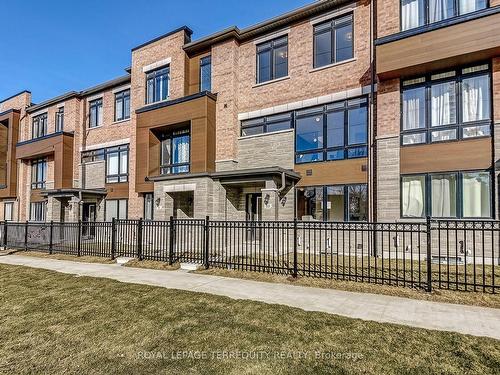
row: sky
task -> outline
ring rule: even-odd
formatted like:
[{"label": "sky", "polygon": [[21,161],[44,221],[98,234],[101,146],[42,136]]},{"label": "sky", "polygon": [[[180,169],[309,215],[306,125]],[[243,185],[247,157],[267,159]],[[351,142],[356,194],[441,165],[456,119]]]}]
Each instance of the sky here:
[{"label": "sky", "polygon": [[32,101],[37,103],[73,90],[78,91],[126,74],[124,69],[131,64],[131,48],[186,24],[193,32],[192,41],[233,25],[243,28],[265,20],[309,3],[315,0],[151,0],[64,0],[4,0],[2,7],[2,21],[0,35],[0,100],[26,89],[32,92]]}]

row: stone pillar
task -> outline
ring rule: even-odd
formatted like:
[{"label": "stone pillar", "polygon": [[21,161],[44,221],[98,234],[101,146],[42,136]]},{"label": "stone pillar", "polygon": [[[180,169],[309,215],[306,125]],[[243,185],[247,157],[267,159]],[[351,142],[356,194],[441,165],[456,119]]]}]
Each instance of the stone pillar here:
[{"label": "stone pillar", "polygon": [[68,209],[68,221],[71,222],[76,222],[81,219],[80,212],[80,201],[78,197],[72,197],[69,202]]},{"label": "stone pillar", "polygon": [[49,196],[48,198],[47,205],[47,212],[46,221],[51,221],[60,222],[61,220],[61,213],[62,207],[60,199],[53,197]]},{"label": "stone pillar", "polygon": [[400,182],[399,137],[390,137],[392,138],[379,139],[376,141],[377,151],[377,215],[377,221],[394,221],[400,219]]}]

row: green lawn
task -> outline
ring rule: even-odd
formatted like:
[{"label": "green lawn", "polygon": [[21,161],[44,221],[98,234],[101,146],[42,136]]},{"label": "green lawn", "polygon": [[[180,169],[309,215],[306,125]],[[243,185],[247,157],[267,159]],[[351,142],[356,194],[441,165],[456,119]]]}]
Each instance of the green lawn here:
[{"label": "green lawn", "polygon": [[[98,374],[188,373],[277,374],[359,373],[370,374],[421,374],[436,373],[459,374],[495,374],[500,367],[500,342],[496,340],[351,319],[280,306],[146,286],[121,283],[105,279],[78,277],[22,267],[0,265],[0,373],[13,374],[37,373]],[[241,358],[258,355],[259,359]]]}]

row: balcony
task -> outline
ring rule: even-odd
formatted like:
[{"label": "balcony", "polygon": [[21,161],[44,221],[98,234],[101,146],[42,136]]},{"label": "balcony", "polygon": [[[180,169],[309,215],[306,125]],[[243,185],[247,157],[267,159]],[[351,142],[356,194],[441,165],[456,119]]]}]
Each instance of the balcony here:
[{"label": "balcony", "polygon": [[177,99],[157,103],[146,106],[137,110],[136,165],[136,189],[139,193],[152,191],[153,184],[149,179],[166,173],[165,166],[162,168],[160,159],[162,134],[184,131],[189,133],[189,166],[168,166],[168,173],[176,173],[191,174],[213,172],[215,168],[215,110],[216,96],[207,92],[203,92]]},{"label": "balcony", "polygon": [[375,44],[377,57],[376,66],[378,76],[382,79],[386,79],[421,74],[458,65],[464,65],[486,60],[500,54],[500,33],[498,29],[500,22],[500,6],[496,6],[414,29],[387,36],[376,40]]},{"label": "balcony", "polygon": [[16,154],[16,145],[18,137],[18,131],[20,116],[19,111],[13,110],[0,113],[0,198],[15,198],[17,194],[17,177]]},{"label": "balcony", "polygon": [[74,134],[66,132],[57,132],[38,138],[17,143],[16,148],[16,158],[23,160],[30,160],[44,157],[52,155],[54,160],[54,189],[72,188],[73,182],[73,161],[74,139]]}]

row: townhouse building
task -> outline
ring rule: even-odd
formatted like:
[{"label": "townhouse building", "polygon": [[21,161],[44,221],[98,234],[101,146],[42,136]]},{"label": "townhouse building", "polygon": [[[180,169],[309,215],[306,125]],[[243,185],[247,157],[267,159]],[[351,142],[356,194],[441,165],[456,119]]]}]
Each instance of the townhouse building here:
[{"label": "townhouse building", "polygon": [[116,218],[167,220],[171,216],[182,218],[211,218],[219,220],[267,220],[384,221],[407,220],[424,217],[497,218],[497,173],[495,167],[500,146],[495,141],[495,126],[500,126],[500,3],[477,1],[392,0],[360,1],[325,0],[313,3],[245,29],[232,27],[194,41],[189,27],[182,27],[131,49],[131,65],[124,76],[85,90],[71,92],[34,105],[27,90],[0,102],[0,220],[106,221]]}]

